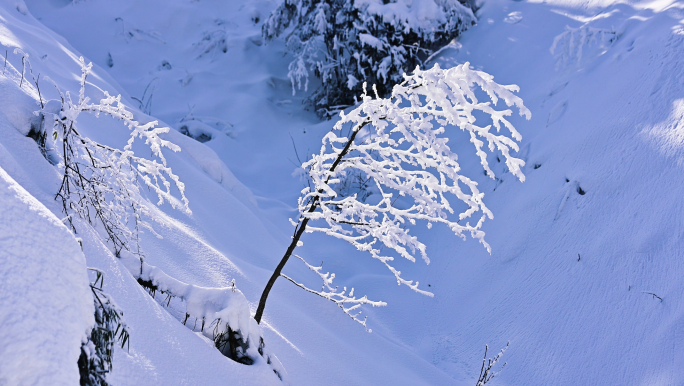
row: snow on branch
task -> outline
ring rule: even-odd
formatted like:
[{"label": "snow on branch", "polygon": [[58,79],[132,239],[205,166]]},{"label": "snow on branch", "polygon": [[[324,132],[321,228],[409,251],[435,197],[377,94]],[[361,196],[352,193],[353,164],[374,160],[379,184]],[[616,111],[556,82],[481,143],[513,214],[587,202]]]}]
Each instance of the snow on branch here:
[{"label": "snow on branch", "polygon": [[595,45],[602,49],[608,48],[618,37],[618,33],[613,30],[607,30],[595,28],[586,25],[576,28],[566,27],[564,32],[556,36],[550,49],[550,52],[556,60],[556,69],[566,66],[571,59],[576,58],[576,65],[580,64],[585,46]]},{"label": "snow on branch", "polygon": [[157,267],[136,260],[125,254],[122,260],[139,284],[148,291],[153,298],[157,292],[166,296],[158,302],[164,307],[173,308],[172,300],[176,299],[184,305],[180,310],[185,317],[181,322],[193,331],[201,332],[205,336],[214,341],[215,347],[232,359],[244,364],[252,364],[262,357],[280,379],[286,381],[286,372],[279,360],[268,348],[264,341],[262,331],[257,322],[252,318],[248,300],[236,286],[234,279],[229,287],[214,288],[202,287],[185,283],[170,276]]},{"label": "snow on branch", "polygon": [[307,99],[307,103],[314,108],[321,117],[330,118],[336,116],[339,106],[349,107],[356,104],[355,97],[359,95],[363,81],[376,85],[382,97],[390,94],[392,86],[402,81],[402,74],[409,72],[418,64],[423,65],[444,47],[456,47],[448,44],[477,21],[470,3],[457,0],[422,0],[400,1],[352,0],[283,0],[263,24],[262,35],[267,43],[284,34],[287,51],[293,55],[288,74],[294,91],[298,88],[307,90],[310,73],[320,79],[320,85]]},{"label": "snow on branch", "polygon": [[[157,120],[142,124],[137,121],[118,96],[114,97],[104,91],[104,97],[97,103],[91,103],[85,92],[86,79],[93,66],[80,57],[82,74],[77,102],[68,91],[64,93],[55,85],[62,101],[50,101],[36,114],[52,124],[52,133],[48,135],[46,125],[39,128],[38,138],[52,137],[53,144],[43,144],[45,157],[55,163],[62,173],[62,182],[55,198],[61,199],[66,222],[76,234],[75,216],[82,218],[97,230],[105,233],[107,240],[113,244],[114,252],[128,268],[141,286],[147,289],[153,297],[157,291],[167,296],[161,304],[168,307],[173,299],[180,299],[185,305],[183,325],[192,317],[194,321],[193,331],[198,323],[203,334],[214,340],[216,347],[225,355],[241,363],[250,364],[262,357],[282,381],[286,373],[276,357],[266,348],[259,326],[252,317],[247,299],[234,285],[224,288],[206,288],[183,283],[144,261],[138,237],[143,227],[156,234],[144,217],[151,215],[150,203],[143,194],[141,187],[155,193],[159,205],[168,202],[174,208],[191,215],[184,191],[185,187],[169,166],[163,152],[164,148],[179,152],[180,147],[160,137],[171,130],[167,127],[157,127]],[[130,131],[130,137],[122,150],[96,142],[80,133],[77,126],[78,119],[83,112],[94,114],[97,118],[102,114],[124,122]],[[97,285],[102,273],[96,270],[98,276],[91,288],[105,315],[114,323],[117,310]],[[136,156],[132,148],[138,139],[144,140],[151,152],[151,159]],[[125,341],[128,333],[124,328],[122,333]]]},{"label": "snow on branch", "polygon": [[[310,223],[305,232],[320,232],[348,242],[383,263],[395,277],[398,283],[428,296],[432,294],[419,288],[419,283],[404,278],[401,271],[395,268],[391,251],[413,263],[417,254],[429,265],[425,245],[408,232],[420,220],[429,228],[434,224],[442,223],[464,240],[467,234],[478,240],[490,251],[482,227],[485,219],[494,217],[483,201],[484,193],[479,191],[477,182],[462,173],[457,154],[453,153],[445,133],[456,128],[468,133],[475,152],[488,176],[496,178],[487,161],[487,155],[496,151],[502,155],[509,170],[521,181],[526,180],[520,168],[526,163],[510,154],[517,150],[521,136],[507,117],[513,113],[511,109],[495,107],[502,101],[509,107],[516,107],[521,116],[530,119],[531,113],[514,93],[518,91],[518,86],[497,84],[491,75],[471,69],[468,62],[445,71],[437,65],[426,71],[417,69],[400,84],[395,86],[390,98],[373,97],[364,90],[361,105],[347,114],[343,113],[331,132],[324,137],[321,151],[301,166],[307,171],[313,186],[303,190],[298,205],[300,216],[298,225]],[[347,174],[360,172],[380,193],[362,201],[356,195],[340,196],[338,189]],[[476,95],[478,89],[489,98],[481,102]],[[479,124],[479,117],[489,116],[488,124]]]},{"label": "snow on branch", "polygon": [[[38,114],[46,118],[46,122],[52,121],[52,133],[48,135],[46,126],[41,128],[43,137],[51,137],[53,141],[51,149],[44,149],[47,160],[55,160],[62,173],[62,182],[56,197],[61,199],[62,206],[72,230],[77,232],[72,220],[73,212],[94,226],[96,221],[100,223],[117,256],[125,249],[141,256],[138,244],[140,230],[144,228],[154,232],[150,224],[142,218],[150,213],[147,199],[143,197],[140,187],[145,186],[157,195],[157,206],[167,202],[174,208],[190,214],[189,203],[184,193],[185,186],[168,165],[162,149],[166,148],[176,152],[181,151],[178,146],[159,136],[169,131],[169,127],[157,127],[157,121],[142,124],[133,119],[133,115],[121,101],[121,96],[110,96],[106,90],[99,103],[90,103],[90,99],[85,96],[86,79],[92,67],[81,56],[80,61],[82,71],[78,99],[74,101],[69,92],[64,93],[55,85],[62,101],[49,101]],[[78,132],[77,122],[82,112],[90,113],[98,117],[103,114],[122,121],[130,129],[130,137],[123,149],[117,149],[94,141]],[[138,138],[144,141],[151,151],[152,159],[135,156],[133,145]]]},{"label": "snow on branch", "polygon": [[499,375],[507,363],[504,363],[498,371],[493,371],[494,367],[501,358],[504,353],[508,348],[511,342],[508,342],[506,346],[493,358],[487,358],[488,346],[486,344],[485,352],[481,368],[481,370],[476,386],[484,386],[494,378]]},{"label": "snow on branch", "polygon": [[323,282],[322,289],[318,291],[311,289],[282,273],[280,275],[302,289],[331,301],[343,310],[343,312],[366,328],[369,333],[373,331],[367,328],[366,322],[367,317],[362,320],[359,317],[362,311],[358,310],[363,304],[369,304],[375,307],[387,306],[387,303],[380,301],[373,301],[368,299],[366,295],[360,298],[354,297],[354,287],[348,292],[346,287],[339,291],[337,287],[331,287],[336,274],[327,272],[324,274],[321,272],[322,268],[322,264],[317,267],[311,265],[298,255],[293,255],[298,258],[311,270],[319,275]]}]

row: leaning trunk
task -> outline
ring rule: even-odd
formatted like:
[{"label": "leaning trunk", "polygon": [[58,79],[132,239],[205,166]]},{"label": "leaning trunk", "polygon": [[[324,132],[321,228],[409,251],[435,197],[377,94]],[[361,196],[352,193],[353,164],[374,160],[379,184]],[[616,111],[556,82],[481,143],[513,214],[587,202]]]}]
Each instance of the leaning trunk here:
[{"label": "leaning trunk", "polygon": [[[260,324],[268,296],[276,280],[281,274],[283,268],[291,256],[306,228],[309,221],[309,217],[303,217],[300,221],[290,244],[280,262],[269,279],[266,286],[263,291],[254,318]],[[354,130],[345,146],[329,169],[332,173],[342,160],[348,153],[352,145],[357,134],[370,121],[366,121]],[[307,213],[312,213],[317,209],[320,204],[319,197],[315,196]],[[329,179],[329,177],[326,181],[326,185]],[[319,190],[320,194],[323,191]]]}]

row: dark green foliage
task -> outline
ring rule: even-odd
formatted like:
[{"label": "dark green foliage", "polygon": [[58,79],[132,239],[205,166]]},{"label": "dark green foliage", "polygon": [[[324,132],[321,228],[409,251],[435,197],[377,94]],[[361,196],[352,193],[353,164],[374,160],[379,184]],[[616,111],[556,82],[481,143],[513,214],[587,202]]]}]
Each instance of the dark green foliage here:
[{"label": "dark green foliage", "polygon": [[[225,332],[220,332],[216,329],[214,332],[214,338],[215,346],[223,355],[232,359],[237,362],[252,366],[254,360],[247,355],[247,350],[250,346],[249,341],[244,339],[240,331],[234,331],[228,325]],[[220,322],[216,324],[217,328],[221,323]]]},{"label": "dark green foliage", "polygon": [[[286,41],[288,51],[295,57],[290,64],[288,74],[294,86],[307,88],[309,72],[313,72],[322,84],[306,102],[323,117],[333,116],[341,109],[355,103],[355,97],[361,95],[364,82],[376,86],[378,94],[383,97],[389,94],[393,86],[403,80],[403,74],[412,72],[417,65],[426,66],[424,62],[433,52],[447,44],[476,22],[470,5],[467,1],[452,0],[434,1],[439,10],[438,20],[431,20],[420,25],[407,19],[401,19],[402,15],[390,20],[380,15],[377,7],[370,9],[368,2],[356,0],[284,0],[265,22],[262,33],[266,41],[274,39],[290,28]],[[385,4],[398,2],[395,0],[386,0]]]},{"label": "dark green foliage", "polygon": [[102,290],[103,276],[102,271],[92,269],[97,275],[95,282],[90,284],[95,306],[95,325],[88,338],[81,348],[81,354],[78,360],[78,365],[80,373],[80,386],[107,386],[106,376],[112,369],[112,350],[116,342],[120,343],[122,348],[129,342],[129,335],[126,325],[122,318],[123,313]]}]

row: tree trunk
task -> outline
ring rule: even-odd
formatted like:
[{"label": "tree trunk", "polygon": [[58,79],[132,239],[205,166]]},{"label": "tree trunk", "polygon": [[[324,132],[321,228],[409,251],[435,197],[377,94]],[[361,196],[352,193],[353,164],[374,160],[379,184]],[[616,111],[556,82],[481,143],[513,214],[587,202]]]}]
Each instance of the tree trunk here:
[{"label": "tree trunk", "polygon": [[[272,287],[276,280],[280,275],[282,270],[294,251],[300,238],[304,231],[309,220],[308,218],[304,218],[301,222],[296,230],[291,243],[285,253],[283,257],[270,278],[262,293],[254,319],[260,324],[266,303],[266,301]],[[314,204],[309,212],[313,212],[318,205]]]},{"label": "tree trunk", "polygon": [[[262,318],[268,296],[275,282],[280,275],[285,265],[291,256],[307,226],[310,218],[304,217],[300,222],[297,227],[291,243],[287,249],[283,257],[271,276],[264,289],[261,296],[254,319],[260,324]],[[345,146],[329,169],[330,173],[338,166],[342,159],[348,152],[358,132],[366,125],[371,122],[367,121],[354,130]],[[307,213],[312,213],[317,209],[320,204],[319,196],[316,196],[311,204],[311,206]],[[319,193],[323,192],[321,189]]]}]

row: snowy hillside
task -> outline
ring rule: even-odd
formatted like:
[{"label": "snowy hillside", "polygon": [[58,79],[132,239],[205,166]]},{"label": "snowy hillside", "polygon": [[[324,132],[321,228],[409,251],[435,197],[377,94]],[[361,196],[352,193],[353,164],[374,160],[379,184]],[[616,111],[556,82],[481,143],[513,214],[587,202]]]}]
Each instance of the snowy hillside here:
[{"label": "snowy hillside", "polygon": [[[198,316],[224,308],[255,311],[261,291],[290,242],[300,193],[307,183],[294,170],[321,147],[321,141],[339,118],[324,122],[301,105],[309,92],[292,93],[283,37],[266,44],[260,35],[263,22],[280,1],[156,0],[0,0],[0,39],[7,56],[0,82],[0,290],[0,385],[74,385],[78,377],[79,346],[92,326],[91,267],[103,271],[103,289],[122,311],[130,337],[124,350],[117,344],[108,381],[113,385],[283,385],[266,360],[247,366],[224,357],[195,319],[183,324],[185,310],[177,299],[165,304],[161,292],[154,299],[135,279],[162,277],[191,303],[191,293],[217,294],[228,303],[198,310]],[[502,359],[508,363],[491,385],[684,385],[683,219],[684,123],[684,2],[679,1],[485,0],[476,14],[479,21],[459,38],[461,49],[447,48],[433,61],[445,69],[467,62],[504,85],[516,84],[533,119],[509,118],[523,136],[517,156],[525,161],[523,184],[494,155],[488,159],[497,179],[487,178],[466,134],[453,127],[446,133],[463,169],[474,176],[494,217],[483,225],[491,255],[475,239],[459,240],[447,227],[415,228],[432,261],[397,261],[397,268],[435,294],[431,299],[400,285],[383,265],[343,242],[318,234],[304,235],[300,255],[336,274],[335,285],[351,287],[388,306],[363,309],[371,334],[329,302],[279,279],[271,292],[260,330],[268,351],[282,363],[284,382],[295,385],[475,385],[486,343],[492,355],[511,342]],[[191,215],[166,203],[151,211],[149,222],[162,239],[145,230],[140,243],[148,267],[136,277],[137,259],[116,257],[93,228],[76,219],[79,232],[73,236],[57,195],[61,181],[59,169],[48,162],[29,133],[42,100],[60,99],[55,86],[77,98],[81,76],[80,55],[93,64],[85,95],[98,102],[105,92],[119,95],[141,125],[156,119],[173,130],[159,136],[180,146],[180,152],[162,150],[168,164],[183,182]],[[126,126],[111,117],[82,114],[77,122],[84,135],[109,147],[124,148],[130,132]],[[316,289],[319,278],[298,261],[290,261],[283,273]],[[135,153],[147,157],[148,147],[137,142]],[[143,195],[155,204],[157,194],[143,189]]]}]

